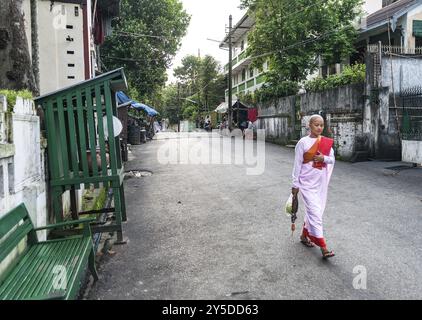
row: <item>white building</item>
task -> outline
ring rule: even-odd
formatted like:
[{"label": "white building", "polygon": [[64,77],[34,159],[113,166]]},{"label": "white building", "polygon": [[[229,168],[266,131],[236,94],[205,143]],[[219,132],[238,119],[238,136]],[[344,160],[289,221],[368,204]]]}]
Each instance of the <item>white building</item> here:
[{"label": "white building", "polygon": [[[232,65],[232,98],[234,103],[243,94],[250,93],[260,88],[264,83],[264,74],[268,69],[268,64],[266,61],[261,68],[253,68],[251,65],[252,59],[246,55],[246,50],[248,47],[248,35],[255,23],[254,17],[247,13],[241,19],[232,29],[232,58],[233,56]],[[227,35],[220,45],[220,48],[229,48],[229,38]],[[228,63],[225,67],[225,73],[228,74]],[[226,103],[228,100],[228,88],[226,91]]]},{"label": "white building", "polygon": [[[94,77],[101,67],[97,65],[98,45],[102,44],[106,35],[111,32],[111,19],[118,15],[120,0],[67,0],[53,1],[41,0],[36,2],[36,11],[31,13],[31,0],[23,0],[23,11],[25,18],[25,25],[31,56],[33,52],[33,46],[37,47],[37,57],[32,57],[33,65],[38,66],[39,87],[41,95],[57,90]],[[36,20],[35,28],[32,19]],[[36,39],[31,38],[34,34]]]}]

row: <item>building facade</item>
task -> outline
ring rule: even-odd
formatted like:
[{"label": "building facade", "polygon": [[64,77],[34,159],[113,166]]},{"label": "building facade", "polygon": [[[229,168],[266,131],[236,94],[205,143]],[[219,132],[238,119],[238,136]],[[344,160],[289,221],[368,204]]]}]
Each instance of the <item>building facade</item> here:
[{"label": "building facade", "polygon": [[[248,36],[255,23],[254,17],[247,13],[241,19],[232,29],[232,99],[234,103],[244,95],[253,92],[261,87],[265,81],[264,74],[268,69],[268,62],[264,63],[261,68],[256,68],[252,66],[252,58],[245,53],[248,47]],[[220,48],[229,48],[229,37],[228,36],[220,43]],[[229,72],[229,66],[227,63],[224,70],[227,75]],[[229,90],[227,88],[226,93],[226,103],[228,100]]]},{"label": "building facade", "polygon": [[50,1],[44,0],[36,1],[36,7],[31,9],[31,0],[23,0],[23,12],[25,19],[25,28],[33,64],[38,70],[37,78],[41,95],[60,89],[94,77],[101,69],[99,53],[99,48],[105,38],[111,31],[111,20],[118,15],[120,0],[72,0]]}]

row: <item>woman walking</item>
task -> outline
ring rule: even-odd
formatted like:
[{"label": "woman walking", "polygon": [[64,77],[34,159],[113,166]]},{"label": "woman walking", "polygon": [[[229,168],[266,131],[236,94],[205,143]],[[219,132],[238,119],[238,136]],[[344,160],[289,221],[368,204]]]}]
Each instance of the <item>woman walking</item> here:
[{"label": "woman walking", "polygon": [[303,231],[300,238],[302,243],[308,247],[314,247],[315,243],[321,250],[324,259],[334,257],[334,253],[328,250],[323,234],[323,226],[322,219],[326,204],[328,187],[334,166],[335,160],[333,145],[333,140],[325,137],[321,135],[324,129],[324,119],[319,115],[313,115],[310,120],[309,125],[311,133],[299,141],[295,150],[295,160],[293,172],[293,182],[292,193],[296,198],[300,191],[305,207],[305,214]]}]

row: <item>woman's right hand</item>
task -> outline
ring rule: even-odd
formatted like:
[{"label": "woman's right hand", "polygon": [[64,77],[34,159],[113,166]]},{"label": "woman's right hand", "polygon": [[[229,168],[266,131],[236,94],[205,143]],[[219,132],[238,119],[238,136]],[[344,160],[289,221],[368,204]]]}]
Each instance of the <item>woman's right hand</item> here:
[{"label": "woman's right hand", "polygon": [[292,188],[292,193],[294,196],[298,196],[297,195],[299,192],[299,188]]}]

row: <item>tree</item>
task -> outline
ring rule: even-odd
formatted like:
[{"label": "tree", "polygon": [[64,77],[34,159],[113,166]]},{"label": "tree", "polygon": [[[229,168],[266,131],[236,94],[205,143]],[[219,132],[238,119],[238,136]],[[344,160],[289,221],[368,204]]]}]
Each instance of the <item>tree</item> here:
[{"label": "tree", "polygon": [[243,8],[250,8],[250,13],[254,15],[256,20],[255,26],[249,37],[249,55],[256,57],[253,64],[260,65],[267,59],[271,67],[267,77],[270,84],[275,86],[279,83],[284,83],[284,87],[289,87],[289,82],[302,82],[307,76],[318,68],[319,62],[317,58],[321,57],[327,64],[340,62],[354,51],[354,42],[358,31],[352,25],[360,13],[362,0],[279,0],[275,1],[259,0],[242,0]]},{"label": "tree", "polygon": [[182,60],[182,65],[174,69],[174,75],[179,81],[183,87],[183,89],[187,94],[189,96],[193,94],[199,90],[199,80],[201,65],[201,58],[193,55],[187,55]]},{"label": "tree", "polygon": [[120,16],[115,24],[113,34],[107,39],[102,48],[102,58],[108,69],[118,68],[123,66],[129,82],[137,91],[142,101],[153,97],[166,82],[166,70],[170,65],[173,58],[181,44],[181,40],[186,33],[190,21],[190,17],[183,8],[182,3],[178,0],[122,0]]},{"label": "tree", "polygon": [[3,0],[0,9],[0,88],[16,90],[28,89],[34,93],[38,91],[32,67],[28,46],[28,42],[25,31],[24,20],[22,12],[22,0]]},{"label": "tree", "polygon": [[182,65],[174,70],[174,74],[181,86],[180,94],[182,99],[185,98],[198,102],[195,106],[190,102],[184,99],[183,106],[183,110],[189,108],[190,112],[182,114],[189,114],[192,116],[194,110],[198,111],[209,111],[214,107],[218,106],[225,99],[226,79],[224,75],[220,73],[221,65],[217,60],[211,56],[207,55],[203,58],[202,58],[191,55],[182,58]]}]

